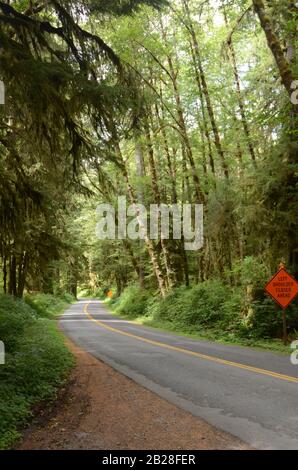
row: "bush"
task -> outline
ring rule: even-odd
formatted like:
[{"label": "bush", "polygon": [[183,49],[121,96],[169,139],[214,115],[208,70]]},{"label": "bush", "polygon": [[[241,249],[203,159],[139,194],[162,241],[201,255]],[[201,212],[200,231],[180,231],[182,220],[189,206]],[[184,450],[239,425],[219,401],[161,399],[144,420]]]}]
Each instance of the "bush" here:
[{"label": "bush", "polygon": [[110,289],[106,288],[99,288],[93,292],[93,298],[99,299],[101,300],[105,300],[107,297],[107,291]]},{"label": "bush", "polygon": [[145,314],[146,310],[147,302],[151,294],[148,292],[141,290],[137,285],[131,285],[124,290],[121,296],[117,300],[113,299],[114,306],[115,312],[126,316],[132,319],[134,319]]},{"label": "bush", "polygon": [[270,278],[270,273],[265,265],[258,259],[252,256],[248,256],[241,260],[237,261],[234,265],[230,273],[238,282],[237,283],[243,287],[250,285],[255,289],[259,289],[264,287]]},{"label": "bush", "polygon": [[[76,300],[73,295],[67,292],[66,292],[59,294],[58,298],[59,298],[65,302],[69,304],[75,301]],[[58,296],[54,297],[57,298],[57,297]]]},{"label": "bush", "polygon": [[[265,293],[264,288],[270,278],[272,273],[257,259],[251,256],[246,258],[241,262],[236,263],[231,273],[237,277],[241,287],[242,298],[239,304],[241,308],[242,319],[238,324],[238,334],[242,337],[259,339],[280,338],[282,335],[282,309]],[[298,319],[297,300],[287,308],[287,320],[288,330],[290,334],[294,333],[298,328]]]},{"label": "bush", "polygon": [[171,322],[179,328],[183,329],[186,327],[194,327],[198,329],[209,326],[212,327],[218,322],[222,321],[223,310],[223,306],[229,294],[229,290],[219,281],[207,281],[191,288],[181,287],[175,289],[163,300],[158,299],[147,308],[147,313],[151,315],[155,320]]},{"label": "bush", "polygon": [[[281,338],[283,333],[282,320],[282,309],[277,305],[276,305],[272,299],[267,296],[261,300],[252,302],[252,309],[253,313],[248,326],[244,332],[245,336],[256,338]],[[298,317],[297,300],[287,308],[287,327],[290,335],[298,331]]]},{"label": "bush", "polygon": [[30,308],[27,304],[20,300],[6,295],[0,295],[0,339],[5,342],[6,351],[13,352],[16,348],[24,332],[25,328],[31,325],[36,317],[36,312]]},{"label": "bush", "polygon": [[25,302],[30,306],[37,312],[38,316],[42,317],[51,318],[58,315],[63,312],[67,305],[75,300],[73,296],[69,293],[60,294],[58,298],[51,294],[38,293],[34,294],[29,294],[24,297]]},{"label": "bush", "polygon": [[[254,259],[250,258],[245,261],[243,269],[238,271],[241,276],[241,283],[233,287],[219,280],[212,280],[206,281],[192,287],[181,286],[172,290],[165,299],[151,295],[140,290],[138,286],[131,286],[125,289],[123,293],[119,298],[110,300],[115,312],[133,319],[147,316],[146,324],[189,333],[197,333],[215,339],[226,339],[230,341],[240,340],[250,342],[261,339],[282,338],[282,312],[260,287],[264,282],[265,272],[262,267],[256,266]],[[298,313],[297,300],[287,308],[287,321],[289,334],[293,336],[298,329]],[[247,297],[246,288],[247,282],[252,283],[255,274],[259,280],[255,284],[254,296]]]},{"label": "bush", "polygon": [[[6,350],[5,359],[5,365],[0,365],[0,450],[9,447],[20,436],[19,429],[32,417],[32,406],[44,400],[52,400],[56,396],[58,388],[63,384],[73,364],[73,357],[64,344],[63,337],[57,330],[55,322],[48,318],[53,309],[50,305],[49,300],[57,306],[66,305],[66,302],[59,299],[53,302],[53,296],[46,296],[38,294],[31,298],[27,298],[27,302],[4,295],[0,296],[0,339],[4,342]],[[28,299],[36,306],[37,310],[33,309],[28,303]]]}]

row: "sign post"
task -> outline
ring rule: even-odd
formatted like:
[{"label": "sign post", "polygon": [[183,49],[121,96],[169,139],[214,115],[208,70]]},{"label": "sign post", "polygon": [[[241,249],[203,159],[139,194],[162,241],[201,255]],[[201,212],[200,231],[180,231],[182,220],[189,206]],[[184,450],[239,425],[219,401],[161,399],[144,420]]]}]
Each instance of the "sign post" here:
[{"label": "sign post", "polygon": [[282,311],[283,327],[283,339],[285,346],[288,342],[287,328],[286,315],[286,309],[283,309]]},{"label": "sign post", "polygon": [[283,339],[285,346],[288,341],[287,329],[286,314],[286,309],[290,303],[294,300],[298,293],[298,284],[296,280],[289,274],[287,272],[283,263],[281,263],[279,271],[275,274],[265,287],[265,291],[274,299],[274,301],[280,305],[282,309],[283,331]]}]

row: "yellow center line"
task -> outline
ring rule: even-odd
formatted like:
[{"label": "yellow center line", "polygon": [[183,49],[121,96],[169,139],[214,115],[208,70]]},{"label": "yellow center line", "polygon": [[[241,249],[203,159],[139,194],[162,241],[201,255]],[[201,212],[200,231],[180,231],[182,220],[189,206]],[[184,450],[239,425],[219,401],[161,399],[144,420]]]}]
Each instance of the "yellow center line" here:
[{"label": "yellow center line", "polygon": [[298,378],[281,374],[271,371],[251,366],[236,362],[230,361],[220,358],[213,356],[206,355],[201,353],[182,348],[157,341],[148,339],[142,336],[140,336],[117,329],[106,324],[96,319],[89,313],[88,308],[92,302],[90,300],[84,307],[84,312],[88,317],[92,321],[101,327],[112,332],[136,339],[140,341],[166,349],[171,350],[193,356],[206,360],[221,364],[230,366],[246,370],[260,374],[268,376],[282,380],[298,383]]}]

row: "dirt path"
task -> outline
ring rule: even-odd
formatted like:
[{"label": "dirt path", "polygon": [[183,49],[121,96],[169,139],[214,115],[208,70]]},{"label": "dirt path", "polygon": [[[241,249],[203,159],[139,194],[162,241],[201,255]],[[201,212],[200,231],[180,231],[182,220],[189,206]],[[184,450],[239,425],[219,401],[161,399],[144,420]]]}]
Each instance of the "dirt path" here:
[{"label": "dirt path", "polygon": [[216,429],[155,395],[100,361],[68,342],[70,348],[77,358],[77,365],[72,374],[70,382],[67,388],[53,410],[45,416],[37,418],[36,422],[25,432],[24,439],[17,449],[107,449],[111,450],[140,449],[167,450],[182,449],[186,450],[197,449],[247,449],[248,447],[237,439]]}]

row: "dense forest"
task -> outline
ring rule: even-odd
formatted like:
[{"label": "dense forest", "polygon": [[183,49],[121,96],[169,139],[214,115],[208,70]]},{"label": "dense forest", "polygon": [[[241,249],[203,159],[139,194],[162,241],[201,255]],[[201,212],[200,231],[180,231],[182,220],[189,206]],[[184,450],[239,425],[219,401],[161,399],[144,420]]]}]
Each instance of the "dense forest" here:
[{"label": "dense forest", "polygon": [[[52,401],[68,378],[75,361],[57,328],[57,316],[78,297],[105,299],[106,306],[117,313],[147,325],[201,338],[260,347],[289,354],[290,346],[282,344],[283,328],[282,311],[264,291],[264,286],[281,265],[297,279],[298,272],[297,121],[298,108],[297,1],[288,0],[0,0],[0,423],[0,449],[11,447],[21,435],[20,429],[31,419],[35,407]],[[142,229],[150,221],[140,213],[140,208],[151,206],[198,206],[203,208],[204,235],[202,248],[187,250],[186,236],[174,237],[174,218],[170,218],[170,237],[164,237],[162,222],[155,238]],[[135,214],[127,214],[128,223],[135,224],[136,237],[98,237],[99,207],[111,207],[116,214],[114,230],[122,223],[118,202],[120,197],[135,208]],[[287,309],[287,329],[284,340],[297,338],[298,327],[297,298]],[[191,221],[196,228],[196,218],[192,212]]]},{"label": "dense forest", "polygon": [[[89,295],[102,295],[107,288],[112,289],[118,311],[133,316],[148,314],[159,320],[196,329],[218,326],[220,330],[248,337],[255,334],[261,337],[280,336],[281,318],[272,301],[263,292],[264,285],[283,262],[294,276],[298,272],[297,125],[297,3],[292,0],[124,0],[76,0],[17,0],[0,2],[0,77],[5,89],[5,104],[0,106],[0,241],[1,287],[4,293],[21,298],[25,293],[40,292],[57,295],[67,291],[77,297],[78,289]],[[204,204],[204,246],[200,250],[186,251],[183,239],[101,240],[96,237],[96,207],[101,203],[109,203],[116,207],[119,195],[126,196],[128,203],[157,204]],[[297,303],[289,311],[289,332],[298,328]]]}]

